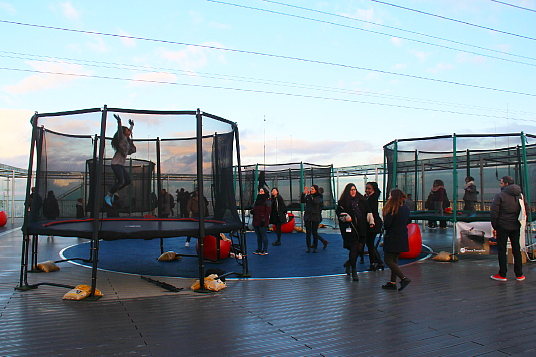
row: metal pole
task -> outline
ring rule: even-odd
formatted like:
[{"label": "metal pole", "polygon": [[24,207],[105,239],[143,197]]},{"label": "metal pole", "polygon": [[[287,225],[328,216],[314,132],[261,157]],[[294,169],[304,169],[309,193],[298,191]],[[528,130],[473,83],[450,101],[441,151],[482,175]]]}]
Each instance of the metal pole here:
[{"label": "metal pole", "polygon": [[104,105],[101,118],[101,128],[98,159],[96,175],[96,182],[95,186],[96,188],[93,209],[94,214],[92,239],[93,243],[93,251],[92,258],[93,256],[92,273],[92,286],[90,298],[94,298],[94,294],[96,289],[98,260],[99,244],[99,235],[100,227],[99,214],[102,203],[104,192],[100,191],[102,176],[105,159],[105,142],[107,111],[107,106]]},{"label": "metal pole", "polygon": [[529,176],[527,164],[526,141],[526,137],[524,133],[525,132],[521,132],[522,148],[522,159],[523,175],[525,183],[524,187],[525,195],[525,201],[528,202],[529,208],[527,211],[527,226],[525,230],[525,234],[528,239],[527,243],[532,245],[532,234],[531,236],[532,228],[532,213],[530,207],[531,197],[530,193]]},{"label": "metal pole", "polygon": [[239,232],[239,236],[242,258],[243,265],[242,274],[245,278],[250,276],[248,262],[245,234],[245,214],[243,197],[242,176],[239,137],[238,127],[235,124],[233,130],[235,134],[237,157],[238,178],[239,192],[239,196],[241,211],[242,222],[241,231]]},{"label": "metal pole", "polygon": [[199,216],[198,220],[199,224],[198,251],[198,259],[199,273],[200,289],[194,291],[198,292],[210,292],[204,288],[204,248],[205,226],[205,197],[203,191],[204,182],[203,181],[203,130],[203,118],[199,108],[197,109],[196,120],[196,140],[197,164],[198,196],[198,208]]},{"label": "metal pole", "polygon": [[455,132],[453,135],[453,201],[454,209],[452,210],[454,230],[453,228],[453,238],[452,242],[453,246],[453,255],[456,251],[455,250],[457,239],[456,229],[457,217],[457,201],[458,191],[457,193],[458,185],[457,160],[457,138]]}]

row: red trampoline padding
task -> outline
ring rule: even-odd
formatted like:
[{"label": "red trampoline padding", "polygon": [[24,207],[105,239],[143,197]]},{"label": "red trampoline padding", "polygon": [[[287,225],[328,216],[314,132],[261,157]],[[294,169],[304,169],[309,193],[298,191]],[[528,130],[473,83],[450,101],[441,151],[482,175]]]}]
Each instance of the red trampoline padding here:
[{"label": "red trampoline padding", "polygon": [[6,211],[0,211],[0,227],[4,227],[6,225],[7,221],[7,216],[5,212]]},{"label": "red trampoline padding", "polygon": [[281,225],[281,232],[284,233],[292,233],[295,227],[295,223],[294,214],[290,213],[288,213],[288,216],[289,222],[285,223],[286,224]]},{"label": "red trampoline padding", "polygon": [[418,224],[412,223],[407,226],[408,231],[408,235],[409,251],[400,253],[399,258],[404,259],[413,259],[417,257],[421,253],[422,249],[422,237],[420,229]]},{"label": "red trampoline padding", "polygon": [[[208,235],[203,238],[204,248],[204,258],[214,261],[225,259],[229,256],[231,245],[231,241],[225,241],[220,239],[220,249],[219,260],[217,255],[216,236]],[[196,250],[199,254],[199,247],[196,243]]]}]

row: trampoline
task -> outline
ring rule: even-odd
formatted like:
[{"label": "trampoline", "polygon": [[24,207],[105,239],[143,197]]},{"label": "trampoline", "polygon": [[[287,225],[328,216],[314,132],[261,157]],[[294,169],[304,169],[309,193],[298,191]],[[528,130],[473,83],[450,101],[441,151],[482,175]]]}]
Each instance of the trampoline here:
[{"label": "trampoline", "polygon": [[[232,162],[240,164],[239,137],[236,123],[202,111],[164,111],[113,108],[105,107],[53,113],[35,113],[31,121],[33,127],[28,172],[35,173],[28,176],[26,191],[26,207],[23,228],[23,243],[20,280],[17,289],[26,290],[53,283],[28,283],[28,270],[37,268],[38,235],[48,235],[85,238],[92,240],[89,260],[93,265],[92,292],[96,289],[99,242],[126,239],[161,239],[176,237],[186,236],[197,237],[199,244],[198,264],[200,281],[204,279],[203,251],[205,236],[226,233],[238,239],[232,242],[234,251],[246,253],[243,219],[237,209],[242,206],[241,171],[236,177]],[[114,151],[110,144],[113,136],[118,129],[114,115],[119,115],[124,123],[134,120],[133,142],[138,150],[127,158],[124,167],[132,182],[119,191],[111,207],[104,202],[104,197],[116,180],[111,164]],[[175,181],[185,177],[194,178],[195,188],[199,193],[199,200],[194,201],[199,217],[179,217],[178,208],[174,211],[167,194]],[[60,214],[52,220],[44,217],[43,197],[52,191],[56,194]],[[247,256],[236,264],[239,271],[233,273],[245,277],[249,276]]]},{"label": "trampoline", "polygon": [[[500,192],[499,181],[504,176],[512,176],[514,180],[522,189],[524,197],[530,208],[527,212],[527,228],[525,234],[526,244],[532,244],[531,225],[533,218],[531,212],[536,209],[536,203],[531,198],[536,186],[536,136],[522,133],[486,134],[456,134],[431,137],[398,139],[384,145],[384,193],[388,193],[393,188],[398,188],[407,193],[411,194],[418,210],[410,213],[410,218],[414,220],[443,221],[450,221],[454,223],[452,246],[452,252],[458,254],[460,250],[459,236],[456,227],[457,222],[490,222],[489,206],[496,194]],[[453,213],[438,214],[433,210],[426,210],[425,203],[435,180],[443,181]],[[478,191],[478,200],[475,204],[476,214],[463,209],[464,181],[465,177],[473,177]]]},{"label": "trampoline", "polygon": [[[197,237],[199,233],[199,220],[187,218],[180,219],[116,218],[99,219],[98,239],[109,241],[123,239],[143,239],[166,238],[181,236],[192,236]],[[55,236],[87,238],[90,239],[93,237],[93,227],[94,219],[84,219],[82,220],[46,221],[31,224],[28,229],[33,234]],[[241,229],[241,223],[229,223],[222,221],[207,219],[204,221],[205,235],[217,235],[220,233],[230,233]]]}]

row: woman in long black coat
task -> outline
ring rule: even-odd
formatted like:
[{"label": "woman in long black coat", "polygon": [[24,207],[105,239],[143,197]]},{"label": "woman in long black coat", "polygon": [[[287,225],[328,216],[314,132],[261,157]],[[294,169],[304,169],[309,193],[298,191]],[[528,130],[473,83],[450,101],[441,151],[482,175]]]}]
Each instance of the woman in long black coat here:
[{"label": "woman in long black coat", "polygon": [[373,226],[374,222],[370,209],[364,196],[357,191],[356,186],[352,183],[346,184],[346,186],[339,200],[336,213],[339,218],[341,235],[343,239],[343,247],[349,250],[349,259],[344,264],[347,275],[351,274],[354,281],[358,281],[356,265],[357,258],[363,250],[364,245],[366,241],[366,235],[368,227]]},{"label": "woman in long black coat", "polygon": [[283,199],[280,195],[278,189],[274,187],[271,191],[272,195],[271,201],[272,201],[271,211],[270,218],[270,223],[274,226],[277,237],[276,241],[271,244],[275,246],[281,245],[281,229],[282,225],[286,223],[286,217],[287,209],[285,203]]},{"label": "woman in long black coat", "polygon": [[[306,232],[307,253],[311,252],[311,248],[314,254],[317,252],[318,240],[322,241],[324,250],[326,248],[329,242],[321,237],[318,233],[318,227],[322,219],[322,212],[323,200],[322,195],[319,191],[319,187],[316,185],[312,185],[310,191],[306,186],[301,196],[301,202],[305,204],[305,210],[304,217]],[[311,245],[311,234],[313,237],[313,242]]]},{"label": "woman in long black coat", "polygon": [[365,189],[365,196],[370,209],[374,218],[374,226],[368,227],[366,235],[366,244],[368,249],[370,265],[368,271],[383,270],[384,268],[384,264],[379,254],[375,244],[375,241],[377,234],[381,233],[382,225],[383,223],[378,210],[378,202],[381,192],[376,182],[367,182]]},{"label": "woman in long black coat", "polygon": [[383,209],[384,223],[384,243],[383,247],[385,264],[391,269],[391,280],[381,287],[385,289],[397,290],[396,279],[400,277],[400,286],[399,291],[403,290],[411,281],[410,279],[405,276],[398,265],[398,260],[400,253],[409,251],[408,233],[407,226],[409,219],[409,208],[403,203],[406,197],[405,193],[398,189],[393,189],[387,202]]}]

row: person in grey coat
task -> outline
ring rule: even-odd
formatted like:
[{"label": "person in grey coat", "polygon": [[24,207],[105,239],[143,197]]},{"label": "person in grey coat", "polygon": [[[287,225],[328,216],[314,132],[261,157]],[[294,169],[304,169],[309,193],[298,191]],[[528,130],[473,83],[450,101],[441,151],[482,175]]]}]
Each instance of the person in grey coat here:
[{"label": "person in grey coat", "polygon": [[496,233],[498,251],[499,273],[494,275],[489,278],[499,281],[507,281],[507,241],[510,239],[514,263],[514,272],[517,280],[520,281],[526,280],[522,270],[522,258],[520,248],[520,232],[521,224],[519,219],[522,209],[520,201],[522,194],[521,188],[515,184],[513,178],[509,176],[503,176],[500,183],[501,192],[496,195],[490,207],[490,216],[492,226]]}]

